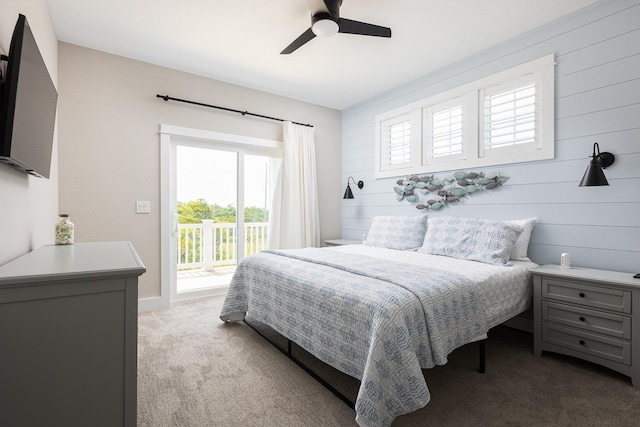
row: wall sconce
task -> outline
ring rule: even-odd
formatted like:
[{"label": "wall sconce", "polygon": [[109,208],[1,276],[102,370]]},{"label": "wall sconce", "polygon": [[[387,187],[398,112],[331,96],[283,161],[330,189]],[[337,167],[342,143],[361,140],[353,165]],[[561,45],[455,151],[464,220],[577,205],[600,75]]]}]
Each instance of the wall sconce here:
[{"label": "wall sconce", "polygon": [[357,184],[356,183],[354,179],[350,176],[347,181],[347,187],[343,197],[343,199],[354,199],[354,197],[351,189],[349,183],[349,178],[355,184],[356,184],[358,188],[361,189],[365,186],[364,185],[363,181],[358,181]]},{"label": "wall sconce", "polygon": [[600,152],[597,141],[594,145],[592,158],[579,185],[580,186],[608,186],[609,184],[602,170],[614,163],[615,159],[614,155],[608,152]]}]

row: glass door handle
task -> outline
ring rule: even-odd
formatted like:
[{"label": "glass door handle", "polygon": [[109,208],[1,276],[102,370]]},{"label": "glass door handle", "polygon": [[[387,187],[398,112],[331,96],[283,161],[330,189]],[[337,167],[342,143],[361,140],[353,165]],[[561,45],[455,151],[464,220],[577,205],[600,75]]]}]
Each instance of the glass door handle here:
[{"label": "glass door handle", "polygon": [[171,211],[171,235],[174,236],[175,236],[178,230],[178,216],[176,211]]}]

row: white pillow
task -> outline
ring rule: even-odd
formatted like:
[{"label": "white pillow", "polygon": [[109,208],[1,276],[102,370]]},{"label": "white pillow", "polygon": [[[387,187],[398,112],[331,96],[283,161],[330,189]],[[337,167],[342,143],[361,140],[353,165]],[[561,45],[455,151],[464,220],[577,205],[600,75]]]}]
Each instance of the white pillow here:
[{"label": "white pillow", "polygon": [[427,214],[420,215],[400,216],[376,216],[372,218],[370,228],[364,244],[370,246],[380,247],[403,250],[414,250],[422,246],[427,226]]},{"label": "white pillow", "polygon": [[531,261],[528,257],[528,248],[532,230],[534,226],[537,219],[537,217],[519,220],[514,220],[504,221],[507,223],[520,225],[524,227],[522,232],[515,243],[510,256],[510,260],[527,261]]},{"label": "white pillow", "polygon": [[443,216],[429,219],[423,246],[417,251],[435,255],[442,255],[455,258],[477,261],[494,265],[508,265],[511,252],[516,241],[523,230],[523,226],[494,220]]}]

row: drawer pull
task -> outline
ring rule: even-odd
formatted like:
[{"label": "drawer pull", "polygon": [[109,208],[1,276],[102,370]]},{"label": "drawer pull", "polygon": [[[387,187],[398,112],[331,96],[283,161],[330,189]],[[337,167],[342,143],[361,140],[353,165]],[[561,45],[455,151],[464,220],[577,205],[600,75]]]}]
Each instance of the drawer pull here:
[{"label": "drawer pull", "polygon": [[583,322],[586,320],[585,317],[582,316],[578,319]]},{"label": "drawer pull", "polygon": [[584,296],[586,295],[582,292],[578,295],[582,298],[586,297]]},{"label": "drawer pull", "polygon": [[579,343],[579,344],[584,346],[585,345],[585,341],[584,340],[580,340]]}]

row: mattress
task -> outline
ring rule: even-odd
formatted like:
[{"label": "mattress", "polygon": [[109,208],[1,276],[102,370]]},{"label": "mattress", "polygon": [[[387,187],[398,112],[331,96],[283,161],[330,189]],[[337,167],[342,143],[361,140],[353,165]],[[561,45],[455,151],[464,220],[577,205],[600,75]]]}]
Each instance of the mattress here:
[{"label": "mattress", "polygon": [[407,272],[411,271],[411,265],[421,265],[461,274],[473,281],[481,292],[481,296],[485,309],[486,319],[489,329],[521,313],[531,306],[532,296],[532,284],[529,269],[537,267],[537,263],[521,261],[511,261],[509,266],[497,266],[474,261],[470,261],[438,255],[430,255],[414,251],[401,251],[364,245],[345,245],[328,248],[336,251],[389,260],[407,265]]}]

